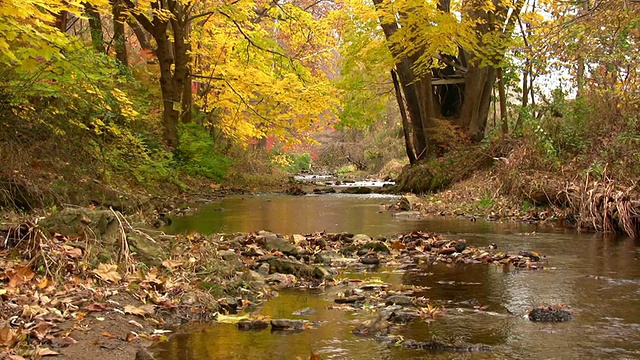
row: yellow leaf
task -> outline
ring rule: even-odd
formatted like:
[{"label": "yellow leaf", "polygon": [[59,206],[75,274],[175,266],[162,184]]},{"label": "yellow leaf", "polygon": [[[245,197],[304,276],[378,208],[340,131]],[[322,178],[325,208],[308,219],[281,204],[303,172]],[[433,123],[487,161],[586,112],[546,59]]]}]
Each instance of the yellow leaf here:
[{"label": "yellow leaf", "polygon": [[102,280],[108,282],[117,283],[121,280],[121,276],[117,271],[117,265],[109,264],[100,264],[97,269],[91,271]]}]

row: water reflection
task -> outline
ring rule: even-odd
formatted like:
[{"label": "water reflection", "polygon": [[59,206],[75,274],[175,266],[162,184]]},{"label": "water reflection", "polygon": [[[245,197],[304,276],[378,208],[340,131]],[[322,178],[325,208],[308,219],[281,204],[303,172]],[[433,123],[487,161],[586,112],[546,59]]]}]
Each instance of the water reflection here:
[{"label": "water reflection", "polygon": [[[539,271],[523,271],[497,266],[446,264],[426,265],[417,271],[402,273],[380,269],[378,273],[352,274],[348,276],[363,278],[376,277],[395,286],[416,285],[428,287],[422,295],[435,304],[445,306],[446,314],[431,322],[416,321],[399,330],[405,338],[423,341],[435,338],[493,345],[492,353],[435,353],[384,346],[372,339],[353,335],[354,321],[374,315],[327,309],[342,287],[330,288],[320,293],[286,291],[257,310],[267,316],[295,318],[291,313],[305,307],[313,307],[317,313],[305,318],[319,323],[313,328],[298,334],[239,332],[233,325],[213,324],[191,329],[157,348],[159,359],[308,359],[311,351],[322,355],[324,359],[511,359],[516,358],[539,359],[607,359],[640,358],[640,265],[638,259],[638,244],[633,239],[578,233],[568,230],[509,223],[472,222],[462,219],[429,219],[414,221],[393,218],[389,213],[379,212],[380,202],[389,203],[395,199],[339,196],[295,197],[272,196],[268,197],[235,197],[214,205],[226,211],[205,210],[197,216],[175,220],[172,232],[194,230],[208,232],[252,231],[265,228],[282,233],[302,233],[320,230],[389,235],[416,229],[447,233],[448,238],[466,238],[470,243],[484,246],[496,242],[501,251],[535,250],[546,256],[547,267]],[[537,305],[567,303],[574,311],[574,320],[567,323],[551,324],[532,323],[525,318],[527,310]]]}]

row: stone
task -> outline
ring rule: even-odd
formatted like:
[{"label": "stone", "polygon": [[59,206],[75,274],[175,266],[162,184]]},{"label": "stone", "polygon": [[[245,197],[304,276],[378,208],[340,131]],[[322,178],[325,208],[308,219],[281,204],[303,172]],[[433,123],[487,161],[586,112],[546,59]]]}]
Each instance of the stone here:
[{"label": "stone", "polygon": [[293,312],[292,315],[299,316],[309,316],[315,314],[315,309],[308,307],[301,309]]},{"label": "stone", "polygon": [[370,194],[372,193],[372,189],[367,187],[361,187],[355,186],[357,187],[349,187],[342,189],[341,193],[346,194]]},{"label": "stone", "polygon": [[272,319],[271,324],[272,330],[281,331],[300,331],[305,330],[308,322],[307,320],[303,320],[281,319]]},{"label": "stone", "polygon": [[39,225],[52,233],[56,233],[71,237],[81,235],[85,232],[85,228],[91,229],[86,232],[94,234],[105,244],[115,245],[121,234],[120,227],[115,215],[111,210],[93,210],[86,208],[66,208],[44,219],[40,220]]},{"label": "stone", "polygon": [[231,250],[222,250],[218,251],[218,253],[222,258],[223,260],[228,261],[233,260],[238,258],[238,254]]},{"label": "stone", "polygon": [[163,261],[167,259],[168,255],[164,251],[164,249],[151,239],[136,233],[127,234],[127,240],[129,244],[135,251],[139,259],[148,265],[159,267]]},{"label": "stone", "polygon": [[365,300],[365,296],[359,295],[352,295],[346,297],[338,298],[334,299],[334,302],[338,304],[352,304],[356,302],[364,301]]},{"label": "stone", "polygon": [[387,254],[391,252],[385,243],[380,241],[374,241],[363,245],[358,252],[358,255],[363,255],[366,253],[371,250],[377,252],[381,253],[385,253]]},{"label": "stone", "polygon": [[403,295],[390,295],[392,296],[388,296],[385,300],[385,304],[388,305],[392,305],[409,306],[413,305],[413,301],[412,297]]},{"label": "stone", "polygon": [[268,251],[273,251],[271,250],[279,251],[287,255],[297,255],[297,247],[293,244],[282,239],[277,237],[275,234],[266,234],[268,235],[263,235],[265,243],[264,247]]},{"label": "stone", "polygon": [[242,320],[237,323],[238,330],[253,331],[266,329],[269,325],[269,322],[265,320],[254,319],[250,320]]},{"label": "stone", "polygon": [[399,212],[393,213],[393,216],[398,218],[409,219],[422,219],[423,217],[422,213],[418,211],[403,211]]},{"label": "stone", "polygon": [[572,319],[572,314],[570,310],[562,306],[547,306],[545,307],[540,307],[533,309],[528,313],[528,317],[530,321],[535,322],[564,322],[568,321]]},{"label": "stone", "polygon": [[398,208],[403,211],[409,211],[420,210],[422,206],[422,205],[418,197],[414,195],[403,195],[399,203],[398,204]]},{"label": "stone", "polygon": [[330,274],[327,270],[320,266],[311,266],[291,259],[273,258],[268,261],[270,268],[270,273],[292,274],[298,277],[322,279],[331,278]]},{"label": "stone", "polygon": [[372,239],[369,235],[363,234],[356,234],[351,237],[352,240],[350,241],[354,244],[362,246],[363,245],[368,243],[372,241]]},{"label": "stone", "polygon": [[455,243],[454,247],[456,251],[456,252],[460,253],[464,251],[465,250],[467,245],[465,241],[461,240],[460,240]]},{"label": "stone", "polygon": [[270,272],[270,267],[269,263],[263,263],[258,267],[257,272],[262,275],[268,275]]}]

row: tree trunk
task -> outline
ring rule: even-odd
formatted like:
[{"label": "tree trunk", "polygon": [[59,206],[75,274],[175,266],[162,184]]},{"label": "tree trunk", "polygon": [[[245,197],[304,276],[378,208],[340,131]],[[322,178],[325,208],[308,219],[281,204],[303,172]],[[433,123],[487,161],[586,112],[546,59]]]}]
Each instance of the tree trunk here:
[{"label": "tree trunk", "polygon": [[403,131],[405,143],[405,147],[408,158],[411,165],[415,164],[417,159],[413,150],[413,146],[411,142],[410,131],[409,133],[410,124],[406,112],[404,104],[404,100],[402,94],[400,85],[395,70],[391,70],[392,79],[394,84],[395,92],[402,120],[403,127]]},{"label": "tree trunk", "polygon": [[55,27],[62,32],[65,33],[67,29],[67,27],[69,15],[67,11],[63,11],[56,15],[55,23]]},{"label": "tree trunk", "polygon": [[507,103],[505,87],[503,76],[502,68],[497,69],[498,82],[499,102],[500,108],[501,130],[503,135],[508,135],[508,124],[507,107]]},{"label": "tree trunk", "polygon": [[104,33],[103,35],[102,23],[99,11],[94,5],[85,2],[83,3],[88,19],[93,48],[100,53],[105,53],[103,39]]},{"label": "tree trunk", "polygon": [[128,67],[128,60],[126,44],[125,32],[125,28],[124,21],[125,23],[124,4],[119,0],[113,0],[112,5],[114,40],[114,46],[116,54],[116,58],[120,63],[123,67]]},{"label": "tree trunk", "polygon": [[181,113],[180,117],[181,121],[187,123],[192,121],[192,92],[190,71],[189,67],[191,62],[190,52],[191,48],[187,40],[189,35],[187,25],[179,18],[170,20],[174,34],[174,49],[175,65],[174,80],[175,88],[180,91],[181,101]]},{"label": "tree trunk", "polygon": [[157,44],[157,53],[160,69],[160,83],[162,95],[163,107],[163,136],[168,145],[172,150],[178,147],[178,138],[177,127],[180,115],[180,89],[176,88],[172,73],[173,57],[170,51],[169,40],[166,31],[159,31],[153,34]]},{"label": "tree trunk", "polygon": [[146,50],[153,52],[153,48],[150,42],[146,32],[136,21],[131,18],[129,18],[127,22],[133,31],[140,45],[141,49]]},{"label": "tree trunk", "polygon": [[468,136],[475,142],[482,140],[489,114],[491,99],[491,93],[496,77],[496,72],[494,68],[487,66],[481,68],[475,65],[470,66],[466,75],[466,82],[464,100],[460,113],[460,118],[463,129],[465,129]]}]

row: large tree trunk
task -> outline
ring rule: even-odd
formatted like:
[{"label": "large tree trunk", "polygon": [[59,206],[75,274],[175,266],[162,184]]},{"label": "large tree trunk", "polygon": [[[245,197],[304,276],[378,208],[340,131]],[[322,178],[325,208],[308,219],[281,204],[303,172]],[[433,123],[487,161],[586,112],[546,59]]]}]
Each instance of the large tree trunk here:
[{"label": "large tree trunk", "polygon": [[104,53],[105,49],[103,41],[103,35],[102,23],[99,11],[94,5],[85,2],[83,3],[88,19],[93,48],[100,53]]},{"label": "large tree trunk", "polygon": [[[153,36],[157,44],[156,53],[160,69],[160,85],[162,93],[163,117],[163,136],[168,146],[174,150],[179,145],[178,132],[178,124],[180,120],[187,122],[191,120],[191,107],[192,99],[189,69],[191,58],[189,54],[190,48],[188,37],[189,17],[187,11],[188,6],[182,4],[178,1],[168,0],[168,7],[172,14],[172,18],[168,20],[154,16],[151,20],[139,12],[133,11],[131,13],[142,27]],[[132,0],[120,0],[131,10],[136,10],[136,3]],[[173,43],[169,40],[173,37]]]},{"label": "large tree trunk", "polygon": [[125,23],[124,4],[119,0],[113,0],[112,3],[113,25],[114,37],[114,46],[116,54],[116,58],[120,63],[123,67],[128,67],[128,58],[126,45],[125,30]]},{"label": "large tree trunk", "polygon": [[159,31],[153,34],[157,44],[157,49],[156,51],[160,68],[160,83],[162,95],[163,107],[163,136],[169,147],[173,149],[177,148],[178,144],[178,138],[177,127],[180,115],[180,98],[181,92],[179,88],[176,88],[171,68],[174,63],[173,57],[170,48],[169,40],[166,31]]},{"label": "large tree trunk", "polygon": [[460,120],[463,128],[469,137],[476,142],[483,139],[491,102],[491,93],[496,77],[496,70],[492,67],[479,67],[474,65],[469,67],[468,71],[465,78],[466,82],[464,98],[460,113]]}]

